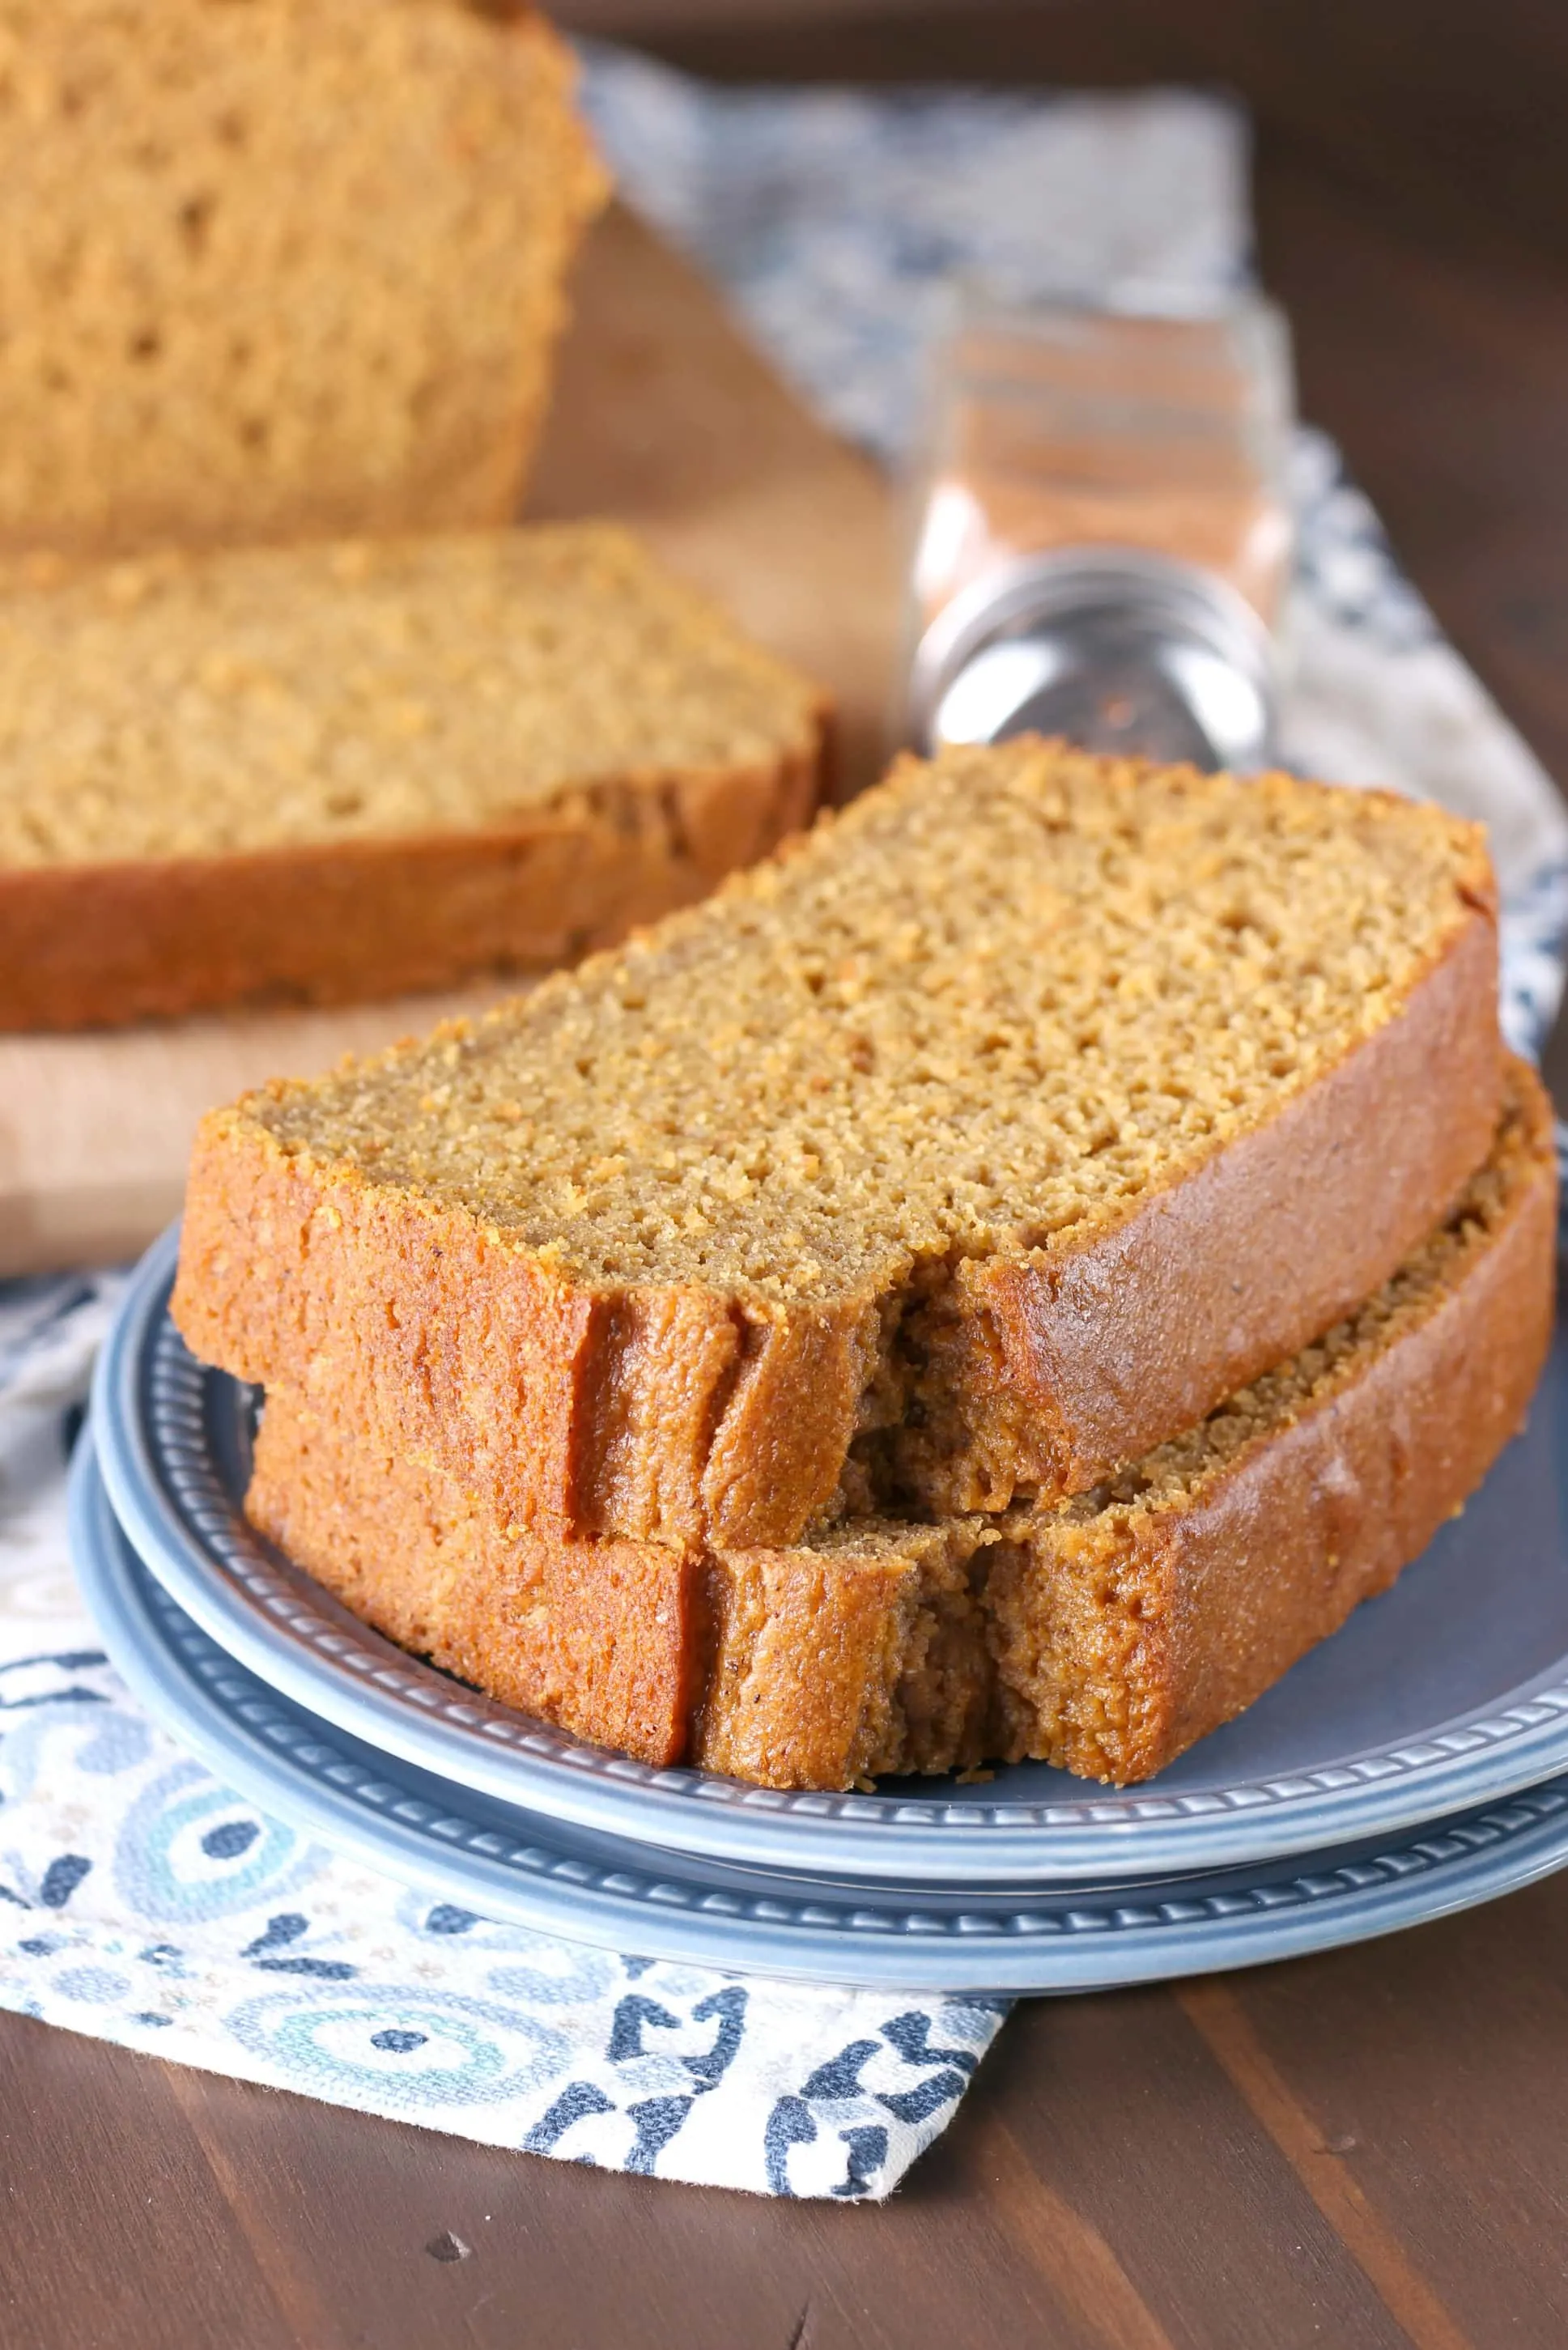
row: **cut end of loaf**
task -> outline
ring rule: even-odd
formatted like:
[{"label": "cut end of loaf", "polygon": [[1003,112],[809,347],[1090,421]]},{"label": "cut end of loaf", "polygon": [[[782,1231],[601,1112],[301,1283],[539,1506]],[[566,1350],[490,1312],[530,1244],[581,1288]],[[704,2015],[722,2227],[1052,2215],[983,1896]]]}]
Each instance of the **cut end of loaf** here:
[{"label": "cut end of loaf", "polygon": [[1,254],[0,545],[109,552],[171,541],[210,545],[505,523],[514,514],[545,410],[570,257],[608,185],[574,108],[572,54],[534,9],[441,0],[259,0],[242,7],[175,0],[140,11],[109,0],[14,0],[5,11],[6,71],[0,78],[0,156],[11,225]]}]

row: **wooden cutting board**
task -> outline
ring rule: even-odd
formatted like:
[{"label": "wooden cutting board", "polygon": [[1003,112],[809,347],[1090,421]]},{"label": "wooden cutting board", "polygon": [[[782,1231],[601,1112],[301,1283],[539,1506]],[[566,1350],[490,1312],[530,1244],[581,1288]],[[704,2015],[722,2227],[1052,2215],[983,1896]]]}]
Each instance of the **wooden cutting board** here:
[{"label": "wooden cutting board", "polygon": [[[675,568],[722,600],[753,633],[826,684],[838,705],[839,790],[853,791],[873,776],[883,761],[898,615],[897,553],[890,493],[874,468],[818,425],[737,331],[711,287],[622,209],[612,210],[588,241],[576,283],[576,321],[563,352],[554,411],[526,510],[535,518],[609,515],[630,522]],[[230,1016],[63,1037],[0,1037],[0,1275],[113,1261],[139,1251],[178,1211],[191,1134],[202,1110],[274,1074],[306,1074],[498,997],[496,989],[339,1011]]]}]

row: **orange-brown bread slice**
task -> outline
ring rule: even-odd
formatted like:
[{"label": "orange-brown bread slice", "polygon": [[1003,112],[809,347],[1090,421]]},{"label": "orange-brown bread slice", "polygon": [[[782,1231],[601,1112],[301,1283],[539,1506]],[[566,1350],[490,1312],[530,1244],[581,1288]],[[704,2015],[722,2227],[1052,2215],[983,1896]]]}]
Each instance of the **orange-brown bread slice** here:
[{"label": "orange-brown bread slice", "polygon": [[808,681],[752,643],[714,607],[660,569],[629,534],[605,525],[570,525],[412,540],[151,557],[92,568],[38,559],[0,587],[0,1028],[68,1028],[241,1002],[374,1000],[490,972],[546,969],[696,898],[809,817],[818,791],[825,703]]},{"label": "orange-brown bread slice", "polygon": [[1306,1343],[1382,1282],[1443,1214],[1487,1151],[1500,1107],[1493,882],[1480,829],[1390,795],[1116,764],[1028,741],[901,764],[888,783],[701,906],[493,1015],[310,1084],[279,1084],[206,1119],[194,1149],[174,1315],[194,1352],[244,1378],[293,1390],[381,1445],[443,1468],[509,1522],[551,1534],[780,1547],[836,1513],[986,1511],[1089,1488]]},{"label": "orange-brown bread slice", "polygon": [[0,180],[7,199],[0,272],[0,546],[110,553],[165,543],[211,545],[500,525],[514,517],[547,401],[570,257],[608,185],[572,104],[573,57],[539,14],[509,0],[0,0]]},{"label": "orange-brown bread slice", "polygon": [[508,1703],[656,1764],[685,1760],[765,1785],[845,1788],[883,1773],[1040,1757],[1094,1779],[1141,1781],[1250,1702],[1427,1546],[1522,1422],[1549,1337],[1554,1282],[1555,1176],[1550,1110],[1532,1074],[1519,1068],[1495,1150],[1450,1217],[1355,1315],[1103,1489],[1054,1506],[921,1526],[848,1521],[793,1550],[711,1553],[645,1544],[562,1541],[505,1526],[446,1476],[337,1427],[285,1390],[267,1398],[246,1509],[258,1526],[370,1624]]}]

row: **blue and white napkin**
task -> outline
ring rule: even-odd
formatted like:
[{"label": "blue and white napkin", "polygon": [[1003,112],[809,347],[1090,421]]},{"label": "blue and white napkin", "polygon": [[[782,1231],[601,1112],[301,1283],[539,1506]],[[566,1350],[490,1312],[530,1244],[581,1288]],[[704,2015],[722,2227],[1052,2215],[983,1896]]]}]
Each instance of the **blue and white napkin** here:
[{"label": "blue and white napkin", "polygon": [[75,1590],[66,1541],[64,1472],[93,1359],[122,1282],[112,1274],[0,1289],[0,2004],[122,2044],[363,2109],[575,2161],[790,2196],[881,2197],[948,2120],[1008,2002],[777,1984],[572,1946],[487,1920],[343,1859],[231,1792],[140,1712],[107,1663]]},{"label": "blue and white napkin", "polygon": [[[1005,2013],[1005,2002],[795,1987],[590,1950],[491,1923],[343,1860],[237,1797],[141,1715],[107,1664],[74,1588],[65,1535],[64,1469],[118,1280],[96,1275],[0,1286],[0,2004],[133,2048],[489,2142],[614,2168],[782,2195],[879,2199],[948,2122]],[[889,459],[907,437],[921,348],[954,273],[981,277],[1003,295],[1158,289],[1199,297],[1245,279],[1249,265],[1244,122],[1222,105],[1179,93],[1107,99],[712,92],[618,52],[589,51],[587,99],[629,198],[721,278],[760,342],[829,421]],[[1302,434],[1296,461],[1304,558],[1293,616],[1295,680],[1286,725],[1291,756],[1316,772],[1425,793],[1489,821],[1504,889],[1506,985],[1511,1032],[1528,1045],[1555,1007],[1568,909],[1568,824],[1544,775],[1397,571],[1373,515],[1321,435]]]}]

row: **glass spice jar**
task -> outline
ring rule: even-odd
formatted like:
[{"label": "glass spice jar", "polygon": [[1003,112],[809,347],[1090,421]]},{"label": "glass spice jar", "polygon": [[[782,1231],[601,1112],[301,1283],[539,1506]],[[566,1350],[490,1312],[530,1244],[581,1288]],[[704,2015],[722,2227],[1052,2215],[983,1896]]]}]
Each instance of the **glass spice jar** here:
[{"label": "glass spice jar", "polygon": [[1272,304],[1250,297],[1209,316],[1158,317],[1069,307],[969,308],[936,356],[921,456],[909,584],[910,651],[906,731],[929,748],[942,741],[988,741],[1032,728],[1100,748],[1254,770],[1270,756],[1275,684],[1275,638],[1293,551],[1286,477],[1293,401],[1287,329]]}]

